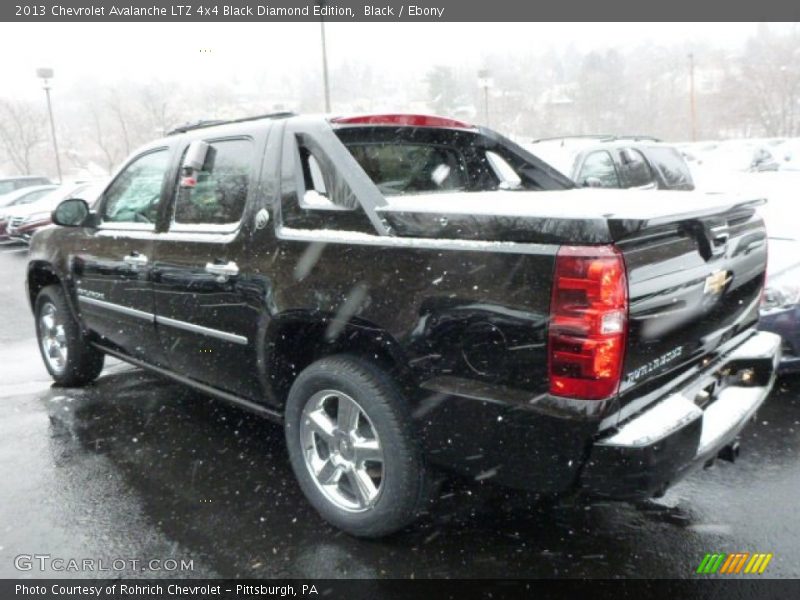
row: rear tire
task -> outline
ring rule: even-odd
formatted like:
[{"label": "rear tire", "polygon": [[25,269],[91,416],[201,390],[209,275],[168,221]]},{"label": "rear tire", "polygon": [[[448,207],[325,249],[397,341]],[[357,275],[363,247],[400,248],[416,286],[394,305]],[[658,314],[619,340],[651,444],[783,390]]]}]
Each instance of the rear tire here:
[{"label": "rear tire", "polygon": [[296,379],[290,391],[286,406],[285,430],[290,460],[299,484],[309,501],[329,523],[354,536],[374,538],[394,533],[413,522],[426,506],[430,491],[430,476],[413,433],[409,408],[398,387],[387,373],[368,362],[346,354],[324,358],[307,367]]},{"label": "rear tire", "polygon": [[104,362],[104,354],[89,343],[69,307],[62,287],[56,284],[44,287],[38,294],[35,305],[35,317],[38,346],[45,366],[56,384],[67,387],[80,387],[94,381],[102,371]]}]

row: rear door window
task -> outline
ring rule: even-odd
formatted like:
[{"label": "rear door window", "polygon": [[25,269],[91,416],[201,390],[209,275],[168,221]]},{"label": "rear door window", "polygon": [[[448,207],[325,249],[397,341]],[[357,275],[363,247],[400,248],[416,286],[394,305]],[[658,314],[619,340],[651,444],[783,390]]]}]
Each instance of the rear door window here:
[{"label": "rear door window", "polygon": [[621,165],[622,177],[625,183],[625,188],[642,187],[654,184],[654,176],[645,158],[640,151],[632,148],[624,148],[621,152]]},{"label": "rear door window", "polygon": [[591,152],[584,160],[578,179],[578,184],[594,187],[617,188],[621,187],[619,179],[614,162],[610,154],[606,150]]},{"label": "rear door window", "polygon": [[181,186],[179,181],[176,197],[174,220],[176,224],[196,225],[200,224],[223,225],[236,225],[242,217],[248,194],[251,170],[254,158],[254,145],[250,139],[233,139],[210,142],[209,156],[201,171],[197,172],[194,185],[190,187]]},{"label": "rear door window", "polygon": [[694,189],[694,183],[688,166],[682,156],[676,149],[669,147],[651,147],[649,153],[653,166],[658,172],[668,188],[672,189],[689,190]]}]

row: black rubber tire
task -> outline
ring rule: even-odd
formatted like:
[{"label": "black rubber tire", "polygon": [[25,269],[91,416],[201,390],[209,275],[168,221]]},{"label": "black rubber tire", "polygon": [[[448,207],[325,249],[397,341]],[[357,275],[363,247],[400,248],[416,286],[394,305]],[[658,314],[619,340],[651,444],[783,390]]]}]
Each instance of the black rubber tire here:
[{"label": "black rubber tire", "polygon": [[[287,402],[285,416],[285,431],[289,454],[294,473],[306,497],[323,518],[336,527],[355,537],[376,538],[391,534],[411,524],[426,509],[432,490],[431,477],[413,434],[411,417],[408,405],[392,378],[378,367],[357,357],[346,355],[336,355],[318,360],[300,373],[291,388]],[[315,393],[325,389],[335,389],[350,395],[358,403],[369,418],[379,437],[384,451],[384,478],[380,494],[374,506],[364,512],[354,513],[340,508],[331,502],[317,487],[305,464],[300,436],[300,421],[304,406]]]},{"label": "black rubber tire", "polygon": [[[37,296],[35,306],[35,319],[37,339],[37,344],[45,366],[57,385],[65,387],[81,387],[95,380],[100,374],[104,365],[104,354],[89,343],[75,319],[66,300],[63,289],[60,285],[55,284],[44,287]],[[54,305],[58,314],[62,315],[67,347],[67,359],[63,371],[59,373],[52,368],[46,359],[44,351],[40,342],[41,336],[40,314],[43,307],[48,301]]]}]

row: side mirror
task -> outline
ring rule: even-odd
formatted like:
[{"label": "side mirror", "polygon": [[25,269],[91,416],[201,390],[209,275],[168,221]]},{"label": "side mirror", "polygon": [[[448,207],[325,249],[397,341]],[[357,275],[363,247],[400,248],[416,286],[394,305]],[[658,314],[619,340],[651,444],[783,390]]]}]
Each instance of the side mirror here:
[{"label": "side mirror", "polygon": [[183,160],[182,167],[186,169],[190,169],[194,171],[198,171],[202,170],[209,156],[210,145],[202,140],[195,140],[189,144]]},{"label": "side mirror", "polygon": [[78,227],[87,226],[92,223],[92,213],[87,202],[85,200],[77,198],[71,198],[61,202],[51,214],[51,218],[54,223],[61,226],[70,227]]},{"label": "side mirror", "polygon": [[182,174],[180,181],[180,188],[194,188],[197,184],[198,173],[202,171],[208,171],[212,170],[216,154],[216,150],[207,143],[201,140],[195,140],[189,144],[182,162],[181,168]]}]

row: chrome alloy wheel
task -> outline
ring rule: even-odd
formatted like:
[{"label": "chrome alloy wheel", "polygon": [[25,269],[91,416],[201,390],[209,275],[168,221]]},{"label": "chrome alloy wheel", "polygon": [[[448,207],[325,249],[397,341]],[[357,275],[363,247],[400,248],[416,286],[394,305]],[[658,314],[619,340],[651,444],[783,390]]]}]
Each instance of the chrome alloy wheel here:
[{"label": "chrome alloy wheel", "polygon": [[351,512],[363,512],[374,506],[381,492],[384,475],[384,457],[379,438],[368,416],[351,396],[335,390],[322,390],[311,397],[303,409],[300,425],[300,438],[305,464],[315,483],[326,498],[339,508]]},{"label": "chrome alloy wheel", "polygon": [[52,370],[58,374],[63,373],[66,366],[68,354],[66,334],[63,320],[56,307],[52,302],[46,302],[42,307],[39,318],[39,340],[45,359]]}]

